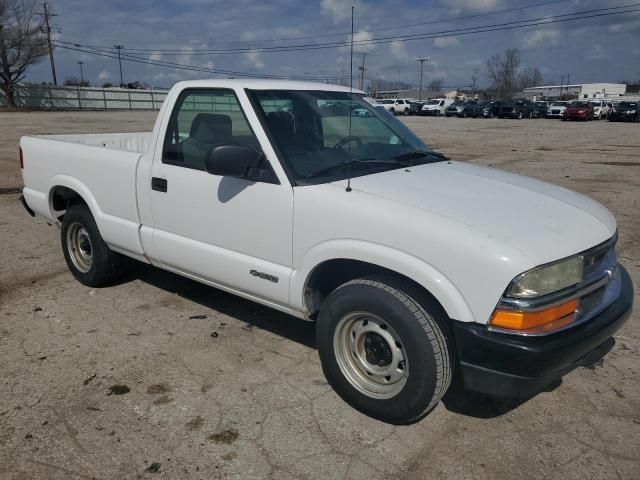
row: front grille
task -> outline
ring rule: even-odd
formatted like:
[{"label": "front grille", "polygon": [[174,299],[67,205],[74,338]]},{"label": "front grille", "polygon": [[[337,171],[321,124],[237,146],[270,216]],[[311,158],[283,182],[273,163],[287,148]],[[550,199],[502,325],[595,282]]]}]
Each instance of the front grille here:
[{"label": "front grille", "polygon": [[552,109],[552,114],[560,114],[560,110],[558,109],[554,109],[553,111]]}]

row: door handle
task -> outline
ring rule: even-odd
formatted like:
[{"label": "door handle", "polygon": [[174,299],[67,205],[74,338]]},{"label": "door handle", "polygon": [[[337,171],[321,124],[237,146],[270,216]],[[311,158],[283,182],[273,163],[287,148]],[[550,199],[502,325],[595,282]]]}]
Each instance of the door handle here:
[{"label": "door handle", "polygon": [[167,192],[167,180],[163,178],[156,177],[152,177],[151,182],[151,186],[152,190],[158,191],[161,192]]}]

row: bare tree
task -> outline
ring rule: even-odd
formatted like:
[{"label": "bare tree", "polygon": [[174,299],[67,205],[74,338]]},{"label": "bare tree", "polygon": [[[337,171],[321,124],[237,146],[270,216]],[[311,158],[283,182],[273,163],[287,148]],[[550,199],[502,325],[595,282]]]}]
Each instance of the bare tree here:
[{"label": "bare tree", "polygon": [[442,79],[434,79],[429,83],[428,88],[433,91],[439,92],[442,91],[443,86],[443,82]]},{"label": "bare tree", "polygon": [[24,79],[27,70],[30,66],[39,62],[47,53],[46,34],[38,15],[35,10],[36,6],[35,0],[0,0],[0,89],[6,94],[8,106],[15,106],[15,93],[17,84]]},{"label": "bare tree", "polygon": [[521,70],[518,74],[518,87],[521,91],[526,88],[539,86],[543,84],[544,82],[543,76],[541,72],[538,67],[528,67]]},{"label": "bare tree", "polygon": [[487,62],[488,75],[492,83],[492,87],[496,92],[499,98],[507,99],[512,97],[514,92],[517,87],[516,82],[516,77],[518,69],[520,65],[520,51],[516,48],[506,49],[503,54],[494,54]]}]

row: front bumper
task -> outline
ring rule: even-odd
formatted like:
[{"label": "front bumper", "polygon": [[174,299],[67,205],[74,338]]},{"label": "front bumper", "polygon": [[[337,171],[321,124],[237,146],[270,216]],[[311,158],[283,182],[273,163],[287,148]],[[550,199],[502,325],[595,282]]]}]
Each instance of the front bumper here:
[{"label": "front bumper", "polygon": [[503,111],[499,113],[499,116],[505,118],[519,118],[519,117],[522,112],[518,111],[517,112],[509,111],[507,112]]},{"label": "front bumper", "polygon": [[610,119],[613,121],[635,121],[637,118],[637,114],[633,114],[619,113],[618,112],[610,114]]},{"label": "front bumper", "polygon": [[419,113],[419,115],[428,116],[436,116],[441,113],[439,112],[441,111],[434,109],[429,109],[427,110],[421,110],[417,113]]},{"label": "front bumper", "polygon": [[563,113],[563,119],[572,120],[585,120],[589,118],[589,114],[585,113],[580,114],[578,113],[568,113],[570,114],[565,113],[564,115]]},{"label": "front bumper", "polygon": [[489,331],[486,326],[474,323],[454,322],[454,333],[463,385],[466,389],[503,397],[525,397],[539,392],[575,368],[592,364],[603,356],[611,349],[615,342],[612,336],[630,316],[633,302],[633,288],[629,274],[622,266],[617,266],[620,270],[620,292],[616,300],[603,311],[586,322],[556,333],[545,336],[521,336]]}]

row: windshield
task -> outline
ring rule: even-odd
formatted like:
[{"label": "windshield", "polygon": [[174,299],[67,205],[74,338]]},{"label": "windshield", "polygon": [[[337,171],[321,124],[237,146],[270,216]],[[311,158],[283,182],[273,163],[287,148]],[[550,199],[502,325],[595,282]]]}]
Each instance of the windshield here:
[{"label": "windshield", "polygon": [[566,102],[554,102],[552,105],[552,106],[559,107],[566,106]]},{"label": "windshield", "polygon": [[439,105],[441,101],[442,100],[431,100],[426,104],[431,105]]},{"label": "windshield", "polygon": [[[434,153],[401,122],[384,110],[375,108],[365,101],[361,95],[344,92],[283,90],[255,90],[249,92],[262,117],[264,127],[271,136],[289,175],[300,185],[323,183],[372,173],[442,160],[442,156]],[[370,114],[364,115],[348,114],[354,110],[354,105],[357,110],[366,110]]]},{"label": "windshield", "polygon": [[574,108],[586,108],[590,105],[588,103],[582,102],[572,102],[569,106],[569,107]]},{"label": "windshield", "polygon": [[394,104],[394,101],[392,100],[382,100],[378,103],[389,105],[387,104]]},{"label": "windshield", "polygon": [[619,108],[625,108],[632,109],[636,108],[637,103],[627,102],[621,102],[616,105]]}]

